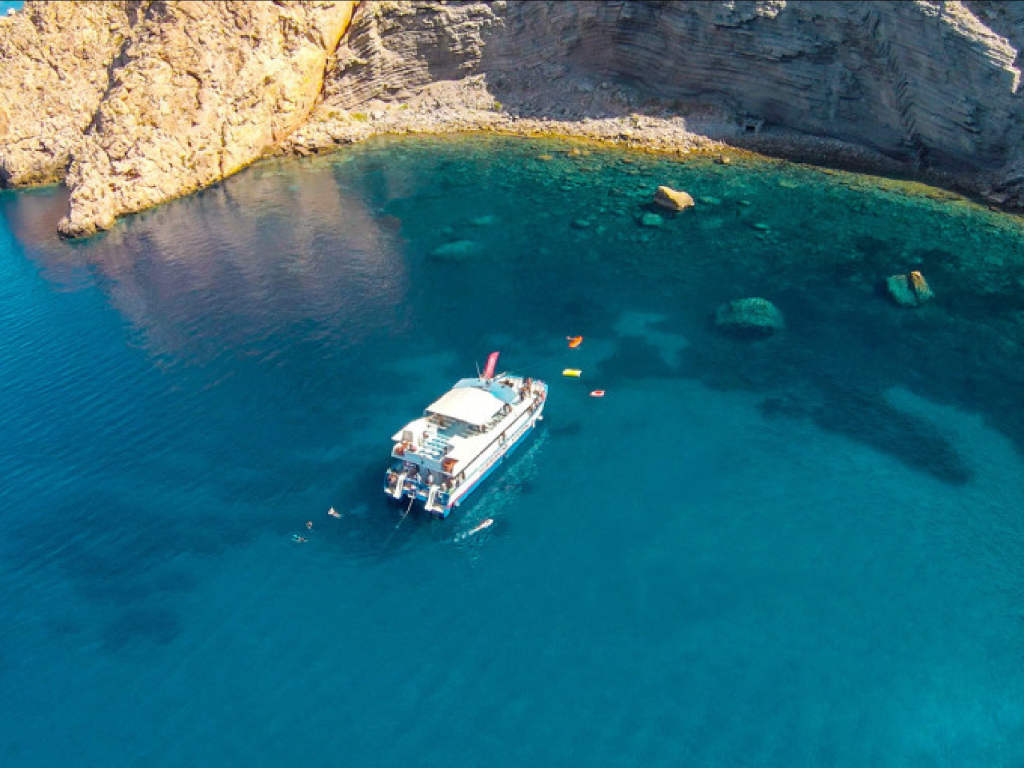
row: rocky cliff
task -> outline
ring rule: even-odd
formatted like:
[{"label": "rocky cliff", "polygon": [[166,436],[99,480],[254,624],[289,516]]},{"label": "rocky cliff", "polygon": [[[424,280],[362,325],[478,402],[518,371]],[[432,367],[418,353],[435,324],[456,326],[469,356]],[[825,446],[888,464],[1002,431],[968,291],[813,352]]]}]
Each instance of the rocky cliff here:
[{"label": "rocky cliff", "polygon": [[907,167],[951,172],[970,179],[974,185],[1007,183],[1022,139],[1019,50],[1024,41],[1024,7],[1014,3],[906,2],[812,2],[765,0],[761,2],[611,2],[377,3],[361,10],[329,76],[320,116],[334,108],[351,111],[408,100],[412,91],[430,89],[436,81],[478,76],[492,99],[517,117],[574,120],[625,115],[682,116],[692,131],[733,142],[796,149],[801,137],[818,137],[869,149]]},{"label": "rocky cliff", "polygon": [[79,237],[110,226],[117,216],[146,208],[211,184],[243,167],[289,134],[304,120],[321,92],[326,65],[351,17],[353,2],[140,2],[26,3],[25,10],[0,26],[4,69],[0,79],[1,103],[17,105],[0,125],[0,177],[7,183],[28,183],[64,177],[70,189],[70,211],[61,224],[62,233]]},{"label": "rocky cliff", "polygon": [[63,179],[72,149],[80,144],[109,82],[108,66],[119,53],[135,19],[137,8],[126,2],[93,3],[84,14],[72,3],[28,3],[22,12],[0,19],[0,183],[7,186],[49,183]]},{"label": "rocky cliff", "polygon": [[710,144],[706,137],[786,154],[837,159],[871,156],[878,165],[941,174],[1006,206],[1024,208],[1024,152],[1018,52],[1024,44],[1024,6],[1010,2],[818,2],[773,0],[724,2],[337,2],[27,2],[24,11],[0,23],[0,181],[7,186],[65,179],[71,190],[70,210],[61,227],[70,236],[110,226],[115,217],[208,185],[270,151],[314,151],[381,132],[488,128],[507,131],[568,133],[681,151]]}]

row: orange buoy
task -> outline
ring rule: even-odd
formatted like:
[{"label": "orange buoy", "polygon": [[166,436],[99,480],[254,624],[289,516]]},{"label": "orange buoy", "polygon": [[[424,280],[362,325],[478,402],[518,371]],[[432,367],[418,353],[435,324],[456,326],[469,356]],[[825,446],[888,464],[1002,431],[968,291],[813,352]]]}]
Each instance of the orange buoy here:
[{"label": "orange buoy", "polygon": [[602,390],[595,390],[590,393],[590,396],[596,398],[600,398],[604,396],[606,391]]},{"label": "orange buoy", "polygon": [[576,348],[580,346],[583,340],[583,336],[576,336],[572,337],[566,337],[569,343],[569,348]]}]

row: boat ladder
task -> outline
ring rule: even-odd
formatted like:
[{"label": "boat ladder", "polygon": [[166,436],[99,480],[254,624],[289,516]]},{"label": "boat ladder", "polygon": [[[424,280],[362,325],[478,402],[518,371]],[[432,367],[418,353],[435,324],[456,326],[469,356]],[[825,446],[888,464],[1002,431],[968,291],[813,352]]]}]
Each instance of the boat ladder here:
[{"label": "boat ladder", "polygon": [[432,485],[429,490],[427,498],[425,502],[424,509],[430,512],[436,512],[440,513],[444,511],[440,506],[436,505],[436,498],[440,489],[438,485]]},{"label": "boat ladder", "polygon": [[394,490],[392,493],[393,498],[400,499],[403,492],[405,480],[407,476],[407,472],[402,472],[397,479]]}]

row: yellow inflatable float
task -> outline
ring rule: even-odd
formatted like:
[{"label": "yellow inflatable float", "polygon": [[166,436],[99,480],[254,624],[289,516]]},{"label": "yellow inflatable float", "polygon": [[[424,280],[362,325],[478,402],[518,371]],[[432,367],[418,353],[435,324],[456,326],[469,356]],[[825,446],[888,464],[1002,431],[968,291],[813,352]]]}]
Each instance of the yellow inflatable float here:
[{"label": "yellow inflatable float", "polygon": [[575,377],[577,378],[581,376],[581,370],[577,369],[572,369],[568,368],[563,370],[563,376],[570,377]]}]

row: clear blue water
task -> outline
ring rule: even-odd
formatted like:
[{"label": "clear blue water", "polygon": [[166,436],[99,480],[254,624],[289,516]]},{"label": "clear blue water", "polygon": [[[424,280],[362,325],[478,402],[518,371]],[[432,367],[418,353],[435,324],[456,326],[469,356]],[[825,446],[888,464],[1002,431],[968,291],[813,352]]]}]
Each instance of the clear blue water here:
[{"label": "clear blue water", "polygon": [[[63,243],[52,235],[64,201],[57,189],[0,193],[0,595],[0,761],[4,766],[231,765],[260,766],[1024,766],[1024,299],[1020,222],[945,195],[779,163],[689,163],[603,151],[568,159],[565,144],[473,138],[376,141],[329,157],[263,163],[206,192],[129,219],[88,243]],[[497,348],[506,367],[551,380],[547,418],[531,443],[447,522],[402,515],[380,492],[390,434]],[[720,302],[752,294],[775,301],[789,327],[765,342],[724,336],[711,321]],[[658,183],[689,189],[704,200],[696,210],[647,229],[636,222]],[[918,311],[896,307],[879,287],[888,274],[921,268],[938,298]],[[466,238],[476,245],[464,259],[432,257],[435,247]],[[489,516],[496,525],[458,544],[453,539]],[[579,381],[559,376],[567,365],[584,370]]]},{"label": "clear blue water", "polygon": [[0,14],[7,14],[8,9],[20,10],[24,4],[23,0],[0,0]]}]

